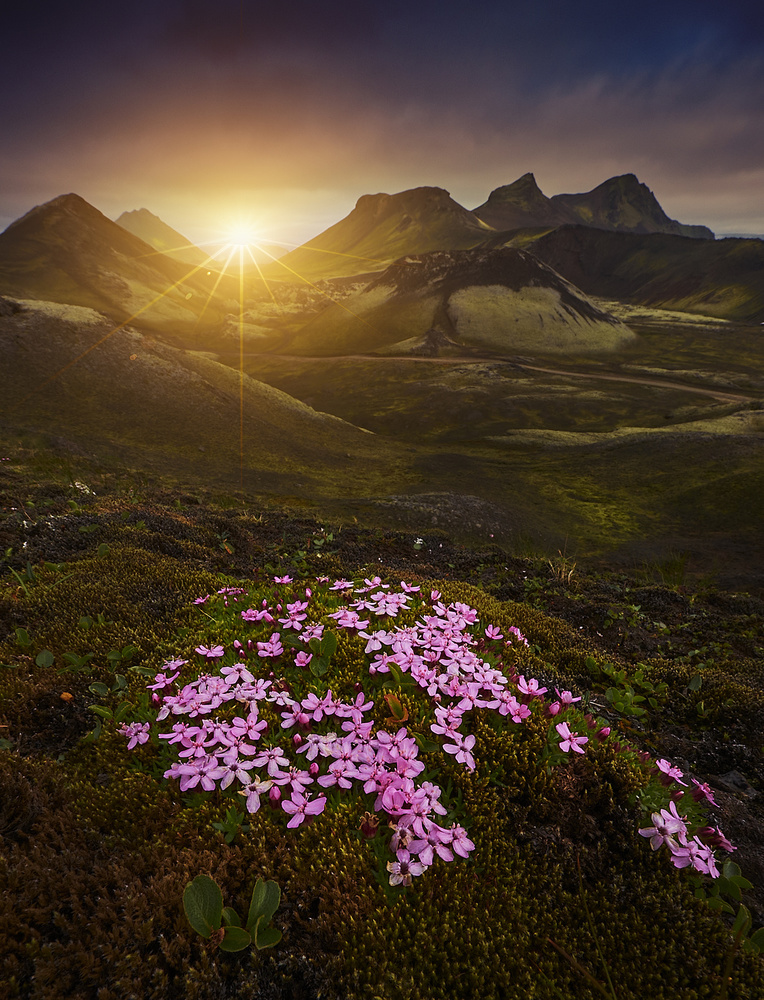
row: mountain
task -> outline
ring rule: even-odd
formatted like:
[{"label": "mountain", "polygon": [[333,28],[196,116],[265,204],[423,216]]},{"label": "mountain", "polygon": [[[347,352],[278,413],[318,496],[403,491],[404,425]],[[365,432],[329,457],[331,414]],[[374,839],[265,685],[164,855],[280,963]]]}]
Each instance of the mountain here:
[{"label": "mountain", "polygon": [[495,352],[504,355],[521,353],[600,352],[616,349],[634,337],[630,330],[594,304],[574,286],[530,254],[514,248],[489,249],[479,248],[460,251],[440,251],[403,257],[358,293],[326,309],[302,328],[288,345],[291,353],[322,355],[363,353],[434,354],[443,346],[451,353]]},{"label": "mountain", "polygon": [[436,187],[421,187],[394,194],[363,195],[349,215],[302,246],[287,254],[268,269],[273,276],[289,278],[291,274],[284,267],[310,278],[347,275],[379,271],[401,256],[446,249],[451,250],[465,249],[476,245],[492,232],[491,228],[452,199],[446,190]]},{"label": "mountain", "polygon": [[[48,300],[93,308],[119,323],[139,316],[141,325],[177,334],[216,328],[224,319],[226,308],[222,295],[233,301],[238,295],[235,278],[219,281],[216,272],[183,264],[161,253],[107,217],[77,195],[67,193],[31,210],[0,234],[0,292],[16,298]],[[209,299],[214,289],[218,296]]]},{"label": "mountain", "polygon": [[[220,252],[224,245],[222,241],[216,241],[208,253],[192,243],[157,216],[146,209],[141,209],[122,213],[115,222],[161,252],[175,259],[191,265],[202,265],[220,271],[225,264],[229,254],[225,249]],[[264,241],[263,249],[255,245],[247,248],[242,260],[244,270],[256,275],[258,268],[285,254],[288,250],[277,244]],[[234,265],[237,270],[240,262],[237,251],[234,255]],[[210,259],[213,253],[216,258]]]},{"label": "mountain", "polygon": [[564,205],[558,204],[543,194],[538,186],[533,173],[527,173],[511,184],[494,189],[485,203],[474,210],[473,214],[496,230],[504,231],[527,227],[556,226],[580,221],[574,211]]},{"label": "mountain", "polygon": [[702,240],[664,234],[643,235],[600,231],[584,226],[566,226],[541,234],[535,232],[518,234],[519,244],[588,294],[670,309],[697,313],[749,323],[761,323],[764,319],[764,241],[756,239]]},{"label": "mountain", "polygon": [[145,208],[122,213],[117,219],[116,223],[162,253],[184,263],[194,265],[207,265],[208,255],[171,227]]},{"label": "mountain", "polygon": [[561,194],[548,198],[540,190],[532,173],[527,173],[512,184],[495,189],[484,204],[475,209],[473,214],[496,230],[508,230],[526,227],[554,227],[567,224],[582,224],[604,230],[639,233],[662,233],[685,236],[698,239],[713,239],[714,233],[705,226],[684,225],[668,217],[649,188],[632,174],[610,178],[589,192],[581,194]]}]

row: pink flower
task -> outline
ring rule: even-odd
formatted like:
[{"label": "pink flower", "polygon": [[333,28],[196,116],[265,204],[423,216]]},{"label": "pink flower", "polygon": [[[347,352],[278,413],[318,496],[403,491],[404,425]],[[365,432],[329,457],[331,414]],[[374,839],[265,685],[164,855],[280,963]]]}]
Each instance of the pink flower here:
[{"label": "pink flower", "polygon": [[714,799],[712,790],[708,784],[699,782],[692,777],[694,787],[691,792],[692,797],[695,802],[705,801],[713,806],[718,808],[718,804]]},{"label": "pink flower", "polygon": [[455,732],[452,737],[455,740],[454,744],[444,744],[443,749],[448,753],[454,755],[456,761],[464,764],[471,771],[475,769],[475,761],[471,751],[475,744],[475,735],[470,735],[464,738],[461,733]]},{"label": "pink flower", "polygon": [[588,742],[588,737],[580,736],[576,733],[570,731],[567,723],[565,722],[556,725],[556,729],[562,739],[559,745],[560,750],[566,753],[571,750],[582,755],[585,751],[582,748],[584,744]]},{"label": "pink flower", "polygon": [[198,646],[200,647],[196,647],[195,652],[209,659],[219,658],[224,656],[225,651],[223,646],[217,645],[209,648],[203,645]]},{"label": "pink flower", "polygon": [[273,780],[262,780],[257,776],[253,776],[244,789],[239,791],[240,794],[246,797],[246,807],[249,813],[254,813],[258,811],[260,804],[260,796],[270,790],[273,784]]},{"label": "pink flower", "polygon": [[518,679],[517,683],[518,691],[531,697],[540,697],[549,690],[545,687],[539,687],[539,681],[533,677],[527,681],[522,674]]},{"label": "pink flower", "polygon": [[411,861],[409,852],[404,849],[400,849],[397,854],[398,860],[387,862],[387,869],[390,874],[389,882],[391,886],[400,885],[409,886],[412,882],[412,878],[422,874],[425,870],[425,865],[420,862]]},{"label": "pink flower", "polygon": [[561,692],[557,689],[555,689],[560,702],[565,707],[569,707],[574,703],[581,700],[581,696],[575,697],[573,696],[572,692],[566,690]]},{"label": "pink flower", "polygon": [[288,575],[286,575],[281,577],[275,576],[273,581],[277,584],[288,584],[292,582],[292,578]]},{"label": "pink flower", "polygon": [[137,744],[145,744],[149,739],[149,723],[143,723],[133,722],[135,723],[124,724],[120,727],[119,731],[128,738],[127,749],[134,749]]},{"label": "pink flower", "polygon": [[656,850],[665,842],[669,847],[673,836],[678,834],[682,836],[686,835],[687,828],[683,818],[679,816],[675,803],[671,802],[668,809],[661,809],[659,813],[654,813],[650,816],[653,822],[652,827],[638,829],[639,835],[650,838],[651,850]]},{"label": "pink flower", "polygon": [[670,762],[664,759],[656,760],[656,766],[661,775],[661,782],[668,787],[673,780],[679,784],[686,786],[686,782],[681,780],[683,776],[683,772],[678,768],[671,765]]},{"label": "pink flower", "polygon": [[292,817],[287,824],[287,828],[296,828],[308,817],[317,815],[323,812],[327,801],[323,796],[309,800],[299,791],[293,790],[291,799],[283,802],[282,807]]}]

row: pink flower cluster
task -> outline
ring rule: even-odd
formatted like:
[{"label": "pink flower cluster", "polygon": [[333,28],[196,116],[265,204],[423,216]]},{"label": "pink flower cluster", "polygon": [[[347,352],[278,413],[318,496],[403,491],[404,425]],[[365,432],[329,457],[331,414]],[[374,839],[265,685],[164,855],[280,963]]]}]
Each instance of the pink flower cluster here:
[{"label": "pink flower cluster", "polygon": [[[221,666],[218,674],[205,673],[174,691],[180,661],[167,662],[151,687],[161,704],[156,722],[184,717],[158,736],[176,747],[178,758],[165,772],[165,778],[178,780],[181,791],[224,789],[237,784],[250,813],[258,812],[262,798],[289,815],[287,827],[294,828],[325,810],[327,791],[357,788],[374,797],[373,810],[386,816],[394,835],[390,843],[396,859],[388,864],[391,885],[408,884],[435,861],[467,856],[475,848],[463,826],[438,822],[448,811],[440,801],[441,789],[419,777],[424,770],[417,742],[404,725],[394,734],[364,718],[375,704],[361,689],[352,703],[336,698],[330,688],[322,694],[310,691],[300,699],[270,670],[268,677],[256,676],[264,659],[272,666],[286,655],[280,632],[273,631],[267,639],[234,643],[235,656],[258,658]],[[337,580],[328,590],[354,597],[352,601],[326,616],[336,625],[365,639],[370,675],[390,673],[392,664],[426,690],[436,707],[432,732],[443,739],[443,750],[470,770],[475,769],[475,736],[462,731],[465,715],[475,707],[493,709],[519,723],[532,714],[528,704],[541,690],[533,679],[518,698],[508,688],[508,677],[477,655],[470,628],[478,623],[477,611],[461,603],[442,604],[439,593],[416,625],[366,632],[372,617],[391,620],[409,608],[418,587],[404,583],[394,592],[376,576],[356,588],[351,581]],[[306,646],[312,637],[320,639],[325,625],[307,620],[312,592],[306,589],[306,596],[271,609],[266,602],[238,613],[243,622],[268,626],[276,623],[298,635]],[[264,701],[281,717],[280,731],[299,730],[292,738],[293,750],[305,760],[299,767],[259,712]],[[207,663],[227,660],[224,646],[198,646],[195,651]],[[132,746],[148,739],[148,723],[126,732]],[[230,720],[216,717],[231,702],[245,708]],[[219,593],[226,607],[244,591],[226,587]],[[307,667],[313,655],[306,649],[296,651],[294,666]],[[503,639],[496,627],[488,626],[488,638]],[[333,721],[336,727],[321,733],[314,727]],[[526,640],[513,628],[514,641]],[[283,576],[276,583],[292,583]]]},{"label": "pink flower cluster", "polygon": [[[258,626],[270,635],[234,641],[230,653],[222,645],[198,646],[195,651],[205,665],[200,677],[175,688],[184,659],[168,661],[149,687],[159,708],[156,722],[172,721],[171,728],[158,736],[176,749],[177,758],[165,772],[165,778],[178,780],[181,791],[226,789],[231,785],[245,800],[248,813],[257,813],[263,799],[288,816],[287,828],[294,828],[324,812],[327,793],[357,790],[373,797],[373,810],[385,818],[393,834],[389,845],[395,857],[387,866],[391,885],[408,885],[438,859],[466,858],[475,846],[461,825],[441,822],[448,814],[439,787],[421,777],[426,765],[419,758],[419,743],[402,724],[394,734],[366,717],[375,704],[358,684],[354,701],[344,700],[327,691],[305,690],[313,655],[308,642],[321,639],[327,625],[309,619],[313,590],[304,587],[304,596],[248,608],[241,588],[224,588],[217,594],[226,608],[237,602],[236,619],[246,627]],[[532,705],[548,692],[536,679],[507,674],[478,654],[492,641],[501,653],[514,644],[528,644],[524,636],[513,626],[507,640],[497,627],[489,624],[477,639],[478,611],[459,601],[446,605],[435,590],[426,604],[417,595],[419,588],[402,582],[398,592],[374,576],[356,587],[353,581],[320,579],[322,602],[328,597],[347,602],[332,612],[317,615],[363,640],[369,675],[405,675],[429,696],[435,713],[430,729],[448,756],[468,770],[475,770],[475,735],[464,730],[472,709],[491,710],[519,725],[532,716]],[[639,831],[654,848],[667,843],[675,865],[717,874],[710,848],[689,833],[673,806],[653,815],[653,827]],[[545,704],[546,717],[568,714],[554,726],[560,752],[582,754],[589,738],[572,731],[568,723],[579,697],[556,689],[556,700]],[[133,723],[122,727],[130,749],[149,740],[149,723]],[[401,612],[410,612],[415,599],[421,612],[414,624],[394,626],[392,622]],[[664,761],[656,762],[663,780],[681,780],[681,773]],[[294,684],[278,674],[278,662],[299,672]],[[713,800],[706,787],[696,782],[692,797]],[[369,629],[372,618],[386,619],[385,628]],[[268,717],[280,719],[275,725],[261,715],[262,705],[269,705]],[[291,577],[274,578],[279,585],[293,584]],[[597,740],[606,739],[610,730],[601,728]],[[215,600],[208,595],[196,603]]]},{"label": "pink flower cluster", "polygon": [[[678,868],[690,867],[713,878],[720,877],[716,866],[713,847],[720,847],[729,852],[736,850],[719,829],[708,826],[699,828],[692,837],[687,821],[687,815],[679,815],[676,803],[684,797],[684,790],[678,789],[672,793],[668,807],[652,813],[652,826],[638,829],[639,835],[650,838],[651,850],[656,850],[664,844],[670,851],[673,865]],[[655,772],[664,786],[670,788],[673,783],[687,788],[683,772],[667,760],[661,758],[655,762]],[[716,807],[712,791],[708,785],[692,778],[694,787],[690,795],[696,803],[706,802]]]}]

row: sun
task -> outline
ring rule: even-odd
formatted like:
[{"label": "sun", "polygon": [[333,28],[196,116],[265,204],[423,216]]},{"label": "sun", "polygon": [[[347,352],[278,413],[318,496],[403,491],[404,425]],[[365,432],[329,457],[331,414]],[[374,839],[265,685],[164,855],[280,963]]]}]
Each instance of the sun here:
[{"label": "sun", "polygon": [[251,246],[257,246],[262,238],[258,233],[256,228],[252,223],[245,221],[240,221],[235,223],[227,230],[225,238],[225,243],[230,246],[245,248]]}]

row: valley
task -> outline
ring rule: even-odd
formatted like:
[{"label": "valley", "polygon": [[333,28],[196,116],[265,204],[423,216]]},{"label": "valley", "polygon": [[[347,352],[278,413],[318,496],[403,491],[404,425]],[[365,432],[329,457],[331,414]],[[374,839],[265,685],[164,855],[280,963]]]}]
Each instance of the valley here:
[{"label": "valley", "polygon": [[[710,231],[668,220],[652,194],[631,175],[613,179],[585,196],[545,199],[529,176],[494,193],[482,209],[468,212],[439,187],[362,197],[349,217],[259,272],[237,276],[206,268],[204,254],[146,210],[124,214],[125,229],[71,194],[33,210],[0,235],[0,336],[8,379],[0,435],[10,458],[22,453],[70,470],[66,476],[144,477],[185,488],[195,484],[325,516],[421,533],[436,528],[468,542],[494,541],[511,551],[564,552],[631,566],[681,555],[691,574],[714,576],[726,586],[760,586],[764,555],[764,273],[761,240],[714,240]],[[490,219],[520,224],[513,232],[493,229]]]}]

